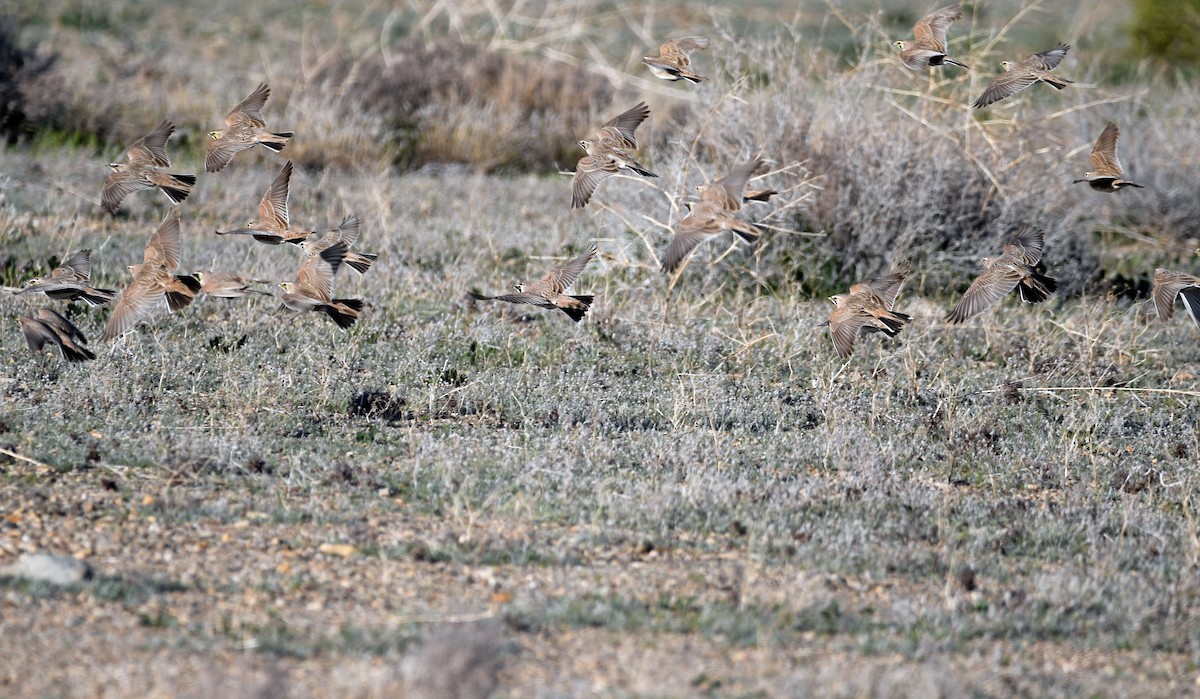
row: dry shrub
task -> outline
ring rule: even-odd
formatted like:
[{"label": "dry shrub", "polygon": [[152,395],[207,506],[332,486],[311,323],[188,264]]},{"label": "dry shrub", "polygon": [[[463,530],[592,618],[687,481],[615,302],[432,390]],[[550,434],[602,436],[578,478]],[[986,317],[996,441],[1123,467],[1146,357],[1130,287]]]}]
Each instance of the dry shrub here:
[{"label": "dry shrub", "polygon": [[[411,40],[387,51],[369,54],[355,60],[345,57],[331,62],[315,77],[313,92],[325,95],[345,116],[362,109],[380,120],[390,134],[394,157],[400,165],[416,168],[428,163],[467,163],[484,172],[548,169],[576,154],[575,141],[588,130],[596,112],[611,108],[612,90],[608,82],[585,71],[558,62],[542,61],[449,40],[426,43]],[[311,164],[319,164],[319,148],[314,147]],[[354,101],[340,100],[341,95],[355,95]]]},{"label": "dry shrub", "polygon": [[57,100],[57,91],[53,89],[55,78],[52,69],[57,57],[54,53],[27,48],[19,44],[14,20],[0,16],[0,131],[10,143],[31,132],[34,124],[52,118],[60,109]]}]

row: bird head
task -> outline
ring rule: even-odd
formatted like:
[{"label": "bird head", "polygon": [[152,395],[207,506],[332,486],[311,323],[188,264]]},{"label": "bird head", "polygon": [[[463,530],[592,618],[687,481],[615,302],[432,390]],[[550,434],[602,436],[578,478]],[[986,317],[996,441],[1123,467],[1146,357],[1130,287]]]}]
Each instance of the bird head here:
[{"label": "bird head", "polygon": [[513,285],[513,289],[517,291],[519,293],[523,293],[524,291],[524,284],[522,283],[517,283]]},{"label": "bird head", "polygon": [[280,282],[279,287],[286,293],[291,293],[294,286],[294,282]]},{"label": "bird head", "polygon": [[578,145],[585,150],[588,150],[591,144],[591,142],[587,140],[578,140]]},{"label": "bird head", "polygon": [[43,280],[40,278],[32,278],[24,283],[23,288],[29,288],[38,284],[42,283]]},{"label": "bird head", "polygon": [[120,163],[109,163],[107,164],[109,168],[115,171],[119,169],[120,167]]},{"label": "bird head", "polygon": [[844,296],[839,294],[828,297],[828,300],[836,306],[840,307],[843,297]]},{"label": "bird head", "polygon": [[216,140],[220,139],[222,135],[222,132],[218,130],[208,131],[207,134],[211,139]]},{"label": "bird head", "polygon": [[903,51],[907,49],[907,42],[903,40],[898,40],[893,42],[891,44],[900,50]]},{"label": "bird head", "polygon": [[1010,71],[1016,64],[1014,62],[1005,60],[1007,61],[1001,61],[1000,65],[1002,69],[1006,72]]}]

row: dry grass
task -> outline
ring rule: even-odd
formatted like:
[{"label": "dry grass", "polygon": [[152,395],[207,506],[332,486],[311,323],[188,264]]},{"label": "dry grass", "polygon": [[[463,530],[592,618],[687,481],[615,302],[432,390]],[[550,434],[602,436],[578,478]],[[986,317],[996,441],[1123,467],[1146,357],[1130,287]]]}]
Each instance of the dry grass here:
[{"label": "dry grass", "polygon": [[[48,6],[67,104],[95,99],[104,152],[46,140],[6,148],[0,217],[5,285],[43,272],[75,248],[93,247],[96,282],[119,287],[166,204],[158,193],[137,193],[115,220],[96,211],[104,161],[168,111],[188,131],[170,148],[180,170],[198,169],[201,135],[262,77],[275,87],[267,118],[298,135],[281,157],[248,153],[220,175],[204,177],[183,207],[184,265],[283,280],[296,272],[296,251],[210,235],[248,217],[283,156],[303,160],[292,181],[294,222],[320,229],[355,211],[364,218],[360,248],[381,255],[367,276],[338,275],[337,293],[369,299],[363,322],[344,333],[320,317],[278,313],[276,299],[202,299],[179,316],[153,318],[82,367],[26,352],[12,322],[0,342],[0,563],[32,549],[81,555],[94,564],[96,579],[67,590],[0,580],[0,695],[207,696],[243,689],[267,696],[399,696],[500,687],[502,695],[595,694],[1180,696],[1192,690],[1200,663],[1197,380],[1196,329],[1184,318],[1158,323],[1137,286],[1159,260],[1186,267],[1194,236],[1196,88],[1104,86],[1095,55],[1078,49],[1061,70],[1080,83],[1064,94],[1032,91],[981,116],[965,110],[995,58],[1044,39],[1036,29],[989,34],[994,16],[951,34],[977,76],[918,80],[895,65],[882,38],[905,30],[848,7],[826,24],[852,52],[762,32],[750,43],[723,14],[697,8],[521,3],[500,16],[482,4],[344,5],[316,15],[222,2],[177,8],[170,21],[136,3]],[[756,248],[707,243],[672,288],[656,264],[691,189],[760,150],[776,162],[762,182],[784,193],[745,214],[772,228]],[[1027,220],[1048,230],[1047,264],[1068,292],[1040,308],[1009,299],[961,328],[942,324],[943,309],[1007,228]],[[662,178],[609,180],[586,211],[569,212],[569,179],[545,172],[566,145],[643,95],[653,105],[640,155]],[[895,341],[866,338],[848,362],[835,359],[819,294],[906,259],[919,270],[898,303],[915,321]],[[584,324],[536,309],[470,303],[467,289],[499,289],[595,244],[602,252],[576,286],[598,300]],[[683,92],[630,73],[652,37],[709,27],[715,48],[698,60],[712,82]],[[1109,197],[1069,186],[1105,118],[1123,123],[1122,158],[1142,190]],[[813,18],[767,5],[781,31],[814,38]],[[107,309],[72,314],[90,336],[102,328]],[[0,296],[0,312],[13,316],[45,301]],[[86,78],[119,76],[130,88],[109,96]],[[404,54],[437,71],[397,71]],[[396,134],[390,118],[411,119],[417,134]],[[470,79],[444,85],[458,60]],[[1091,26],[1077,13],[1063,39]],[[1136,293],[1106,294],[1118,276]],[[558,121],[547,116],[570,102],[578,110]]]}]

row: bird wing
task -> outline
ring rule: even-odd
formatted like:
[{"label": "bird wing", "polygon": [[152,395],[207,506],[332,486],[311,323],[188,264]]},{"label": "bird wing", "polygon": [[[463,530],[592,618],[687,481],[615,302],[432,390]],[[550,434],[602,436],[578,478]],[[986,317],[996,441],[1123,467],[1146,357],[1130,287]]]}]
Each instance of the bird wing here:
[{"label": "bird wing", "polygon": [[160,225],[151,236],[145,248],[144,257],[144,262],[161,265],[169,271],[177,269],[180,263],[181,238],[180,217],[178,208],[172,207],[165,216]]},{"label": "bird wing", "polygon": [[1038,81],[1038,77],[1029,69],[1014,68],[997,76],[972,106],[981,108],[1010,97]]},{"label": "bird wing", "polygon": [[680,221],[675,235],[669,244],[663,260],[663,269],[668,272],[673,272],[681,265],[683,261],[697,246],[720,233],[722,229],[720,220],[706,207],[700,204],[689,215]]},{"label": "bird wing", "polygon": [[593,245],[587,252],[571,260],[562,266],[548,272],[537,282],[528,288],[528,293],[543,296],[556,296],[562,293],[573,284],[586,266],[597,253],[597,248]]},{"label": "bird wing", "polygon": [[288,161],[281,169],[260,202],[258,210],[260,221],[273,221],[278,225],[280,230],[286,230],[289,226],[288,203],[290,180],[293,170],[293,161]]},{"label": "bird wing", "polygon": [[960,323],[984,311],[1014,289],[1023,277],[1014,270],[999,266],[990,268],[978,276],[970,286],[960,301],[947,316],[947,320],[952,323]]},{"label": "bird wing", "polygon": [[[908,270],[900,270],[883,277],[871,279],[864,283],[869,291],[879,297],[886,309],[891,311],[904,281],[910,273]],[[851,295],[855,293],[855,287],[850,288]]]},{"label": "bird wing", "polygon": [[[91,270],[90,261],[91,249],[82,249],[75,253],[60,265],[58,269],[63,269],[79,280],[89,280]],[[57,269],[50,276],[54,277]]]},{"label": "bird wing", "polygon": [[486,298],[489,300],[496,300],[510,303],[529,304],[549,308],[554,308],[553,304],[545,298],[541,296],[526,292],[501,295]]},{"label": "bird wing", "polygon": [[140,172],[123,170],[111,173],[106,179],[101,202],[103,207],[111,213],[115,213],[121,202],[130,194],[134,192],[152,188],[153,186]]},{"label": "bird wing", "polygon": [[617,174],[618,166],[612,158],[604,155],[587,155],[578,161],[572,183],[572,208],[580,208],[587,204],[595,190],[601,182]]},{"label": "bird wing", "polygon": [[150,280],[136,278],[122,294],[111,315],[100,337],[100,341],[108,341],[119,337],[152,312],[165,295],[164,289]]},{"label": "bird wing", "polygon": [[51,309],[45,308],[37,310],[37,319],[45,323],[53,328],[63,336],[83,344],[87,344],[87,339],[80,330],[63,315]]},{"label": "bird wing", "polygon": [[1175,299],[1183,289],[1200,284],[1200,279],[1180,272],[1160,268],[1155,271],[1152,294],[1158,316],[1164,320],[1170,319],[1173,315]]},{"label": "bird wing", "polygon": [[22,333],[29,349],[35,352],[40,351],[47,342],[57,344],[59,340],[54,330],[42,321],[22,315],[18,317]]},{"label": "bird wing", "polygon": [[685,37],[679,39],[669,40],[663,43],[659,49],[660,57],[664,58],[674,54],[683,54],[685,57],[693,51],[698,50],[707,50],[711,41],[706,37]]},{"label": "bird wing", "polygon": [[1031,55],[1022,61],[1022,66],[1036,68],[1043,70],[1053,70],[1059,65],[1069,50],[1071,46],[1059,43],[1055,48]]},{"label": "bird wing", "polygon": [[321,242],[328,238],[331,243],[340,241],[345,243],[347,247],[353,246],[359,236],[361,221],[359,217],[355,214],[351,214],[346,216],[337,228],[331,230],[322,238]]},{"label": "bird wing", "polygon": [[1021,258],[1029,266],[1035,265],[1040,261],[1044,247],[1044,232],[1040,229],[1027,226],[1016,233],[1007,241],[1003,249],[1006,256]]},{"label": "bird wing", "polygon": [[262,83],[246,98],[233,109],[227,116],[225,120],[226,124],[231,127],[239,123],[246,121],[253,125],[261,128],[265,126],[265,120],[261,112],[270,94],[270,89],[266,83]]},{"label": "bird wing", "polygon": [[230,139],[227,134],[219,138],[208,142],[205,155],[205,172],[218,172],[224,169],[232,160],[237,153],[253,147],[253,142]]},{"label": "bird wing", "polygon": [[165,144],[175,129],[175,125],[169,120],[164,120],[151,132],[134,143],[125,154],[130,162],[146,162],[158,167],[169,167],[170,163],[165,152]]},{"label": "bird wing", "polygon": [[1119,128],[1115,123],[1109,122],[1101,133],[1096,142],[1090,156],[1093,173],[1100,175],[1119,177],[1124,173],[1116,153],[1117,143],[1119,136]]},{"label": "bird wing", "polygon": [[831,313],[829,321],[831,337],[840,356],[844,357],[851,354],[856,338],[863,326],[871,316],[857,308],[849,307],[838,307]]},{"label": "bird wing", "polygon": [[650,110],[644,101],[605,123],[597,132],[599,142],[626,148],[637,149],[638,145],[635,136],[635,129],[650,115]]},{"label": "bird wing", "polygon": [[347,252],[347,247],[343,242],[338,242],[318,255],[306,256],[297,273],[297,290],[306,296],[327,302],[331,300],[334,276]]},{"label": "bird wing", "polygon": [[922,48],[931,49],[945,54],[946,48],[946,32],[951,23],[962,16],[962,8],[956,5],[942,8],[925,17],[914,26],[914,34],[916,38],[916,45]]}]

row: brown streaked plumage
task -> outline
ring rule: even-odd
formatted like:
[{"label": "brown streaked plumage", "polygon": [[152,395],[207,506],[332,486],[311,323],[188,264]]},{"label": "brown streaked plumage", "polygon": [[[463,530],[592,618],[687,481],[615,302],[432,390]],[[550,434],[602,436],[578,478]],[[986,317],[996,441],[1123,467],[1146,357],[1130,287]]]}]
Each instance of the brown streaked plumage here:
[{"label": "brown streaked plumage", "polygon": [[1071,46],[1060,43],[1055,48],[1032,55],[1019,62],[1003,61],[1000,66],[1006,71],[995,78],[976,101],[971,105],[975,108],[982,108],[1007,98],[1038,82],[1043,82],[1060,91],[1075,81],[1050,74],[1061,62]]},{"label": "brown streaked plumage", "polygon": [[315,255],[306,256],[297,273],[296,281],[280,283],[284,293],[280,299],[285,307],[299,312],[316,311],[325,313],[341,328],[348,329],[357,321],[364,305],[361,298],[344,299],[332,297],[333,280],[336,272],[342,263],[348,250],[345,242],[338,242]]},{"label": "brown streaked plumage", "polygon": [[529,304],[548,309],[556,308],[564,312],[575,322],[579,322],[587,312],[594,299],[594,295],[569,295],[564,292],[576,281],[582,271],[598,252],[594,245],[585,253],[571,260],[562,266],[551,270],[536,282],[530,285],[518,284],[513,286],[517,293],[492,296],[484,296],[473,292],[469,294],[473,299],[484,301],[495,300],[519,304]]},{"label": "brown streaked plumage", "polygon": [[237,234],[250,235],[256,240],[265,244],[276,245],[286,242],[298,245],[315,231],[291,228],[288,207],[290,181],[293,171],[293,161],[287,161],[274,179],[261,200],[258,209],[259,220],[247,222],[243,228],[226,231],[216,231],[217,235]]},{"label": "brown streaked plumage", "polygon": [[647,170],[622,149],[605,147],[599,144],[582,139],[579,144],[588,154],[578,161],[572,183],[572,201],[571,208],[582,208],[589,202],[592,195],[599,184],[617,174],[622,169],[627,169],[644,177],[659,177],[654,173]]},{"label": "brown streaked plumage", "polygon": [[237,153],[252,148],[256,143],[276,153],[280,152],[292,136],[293,132],[267,132],[262,111],[270,94],[270,89],[266,83],[261,83],[258,88],[232,110],[225,119],[226,129],[207,132],[211,140],[207,146],[205,160],[205,170],[211,173],[220,172],[229,164]]},{"label": "brown streaked plumage", "polygon": [[91,306],[99,306],[111,302],[117,293],[113,290],[92,287],[90,283],[91,266],[90,261],[91,249],[84,249],[77,252],[56,268],[46,278],[35,278],[27,281],[18,294],[29,292],[44,292],[49,298],[69,300],[81,299]]},{"label": "brown streaked plumage", "polygon": [[697,74],[690,69],[690,56],[693,51],[702,50],[707,50],[709,46],[709,39],[705,37],[688,37],[666,41],[659,47],[659,57],[643,57],[642,62],[647,65],[655,76],[661,79],[669,81],[687,80],[693,83],[701,83],[705,78]]},{"label": "brown streaked plumage", "polygon": [[675,273],[693,250],[702,243],[727,231],[732,231],[747,243],[754,244],[761,236],[761,232],[755,225],[737,218],[731,212],[713,201],[702,200],[694,206],[689,214],[679,222],[676,232],[665,253],[662,264],[663,272]]},{"label": "brown streaked plumage", "polygon": [[[315,241],[310,237],[297,243],[312,257],[340,242],[349,247],[353,245],[359,237],[361,221],[357,215],[352,214],[345,217],[338,227],[327,232]],[[378,254],[347,252],[343,261],[345,265],[353,269],[360,274],[365,274],[377,258]]]},{"label": "brown streaked plumage", "polygon": [[1155,272],[1152,294],[1159,319],[1168,320],[1173,316],[1175,297],[1181,297],[1190,316],[1200,327],[1200,278],[1181,272],[1158,268]]},{"label": "brown streaked plumage", "polygon": [[608,121],[597,130],[595,142],[600,148],[638,149],[638,145],[635,135],[636,128],[650,115],[650,110],[645,102],[641,102],[633,107]]},{"label": "brown streaked plumage", "polygon": [[983,258],[984,271],[973,282],[960,301],[945,317],[949,323],[961,323],[987,309],[1016,288],[1022,300],[1028,303],[1039,303],[1046,300],[1057,288],[1056,280],[1036,272],[1034,268],[1041,259],[1044,243],[1043,231],[1027,227],[1013,236],[1005,245],[1001,257],[992,259]]},{"label": "brown streaked plumage", "polygon": [[729,212],[738,211],[746,201],[767,201],[778,192],[774,190],[762,189],[748,192],[744,189],[750,179],[763,173],[768,169],[768,163],[762,158],[758,156],[739,166],[723,177],[711,183],[697,186],[697,191],[701,202],[709,202]]},{"label": "brown streaked plumage", "polygon": [[840,357],[849,356],[859,335],[875,332],[883,332],[893,338],[911,319],[909,315],[892,310],[895,300],[904,281],[910,273],[906,268],[885,276],[852,285],[847,293],[829,297],[835,306],[828,321],[833,342]]},{"label": "brown streaked plumage", "polygon": [[171,209],[147,242],[142,263],[130,265],[128,269],[133,278],[129,286],[125,289],[115,307],[100,337],[100,341],[110,341],[122,335],[155,310],[161,300],[165,298],[170,312],[177,312],[191,303],[200,291],[201,282],[193,276],[172,274],[180,265],[181,231],[179,209]]},{"label": "brown streaked plumage", "polygon": [[228,272],[211,271],[209,272],[197,272],[193,274],[201,283],[200,292],[210,296],[222,298],[239,298],[251,294],[272,295],[269,291],[253,288],[252,284],[268,284],[270,281],[254,279]]},{"label": "brown streaked plumage", "polygon": [[112,173],[106,178],[101,201],[103,208],[114,215],[124,198],[134,192],[158,187],[174,204],[178,204],[188,197],[196,181],[195,175],[167,173],[163,168],[171,167],[165,152],[166,143],[176,127],[170,120],[164,120],[151,132],[133,144],[125,153],[125,162],[108,163]]},{"label": "brown streaked plumage", "polygon": [[892,43],[900,50],[900,58],[904,65],[913,70],[927,70],[932,66],[939,66],[950,64],[969,70],[969,66],[947,57],[947,47],[946,32],[952,22],[961,18],[962,12],[960,5],[952,5],[935,11],[918,22],[914,27],[915,40],[911,42],[900,40]]},{"label": "brown streaked plumage", "polygon": [[1084,173],[1083,178],[1074,180],[1073,183],[1087,182],[1093,190],[1109,193],[1113,193],[1124,187],[1130,186],[1143,189],[1142,185],[1121,179],[1124,172],[1116,152],[1120,130],[1115,123],[1109,121],[1096,141],[1090,156],[1092,171]]},{"label": "brown streaked plumage", "polygon": [[63,358],[71,362],[94,360],[96,355],[86,347],[87,339],[80,330],[65,317],[51,309],[39,309],[34,316],[18,316],[22,333],[29,349],[34,352],[39,352],[47,343],[58,347]]}]

